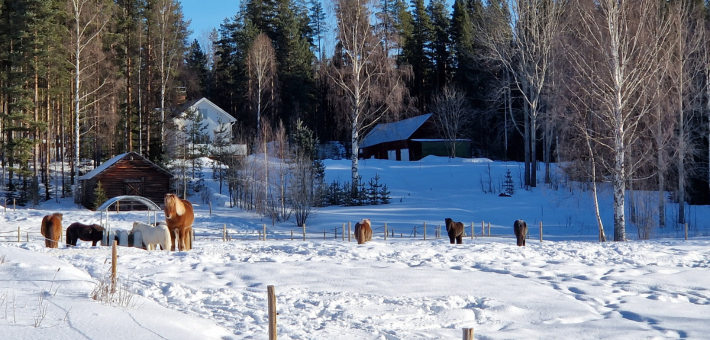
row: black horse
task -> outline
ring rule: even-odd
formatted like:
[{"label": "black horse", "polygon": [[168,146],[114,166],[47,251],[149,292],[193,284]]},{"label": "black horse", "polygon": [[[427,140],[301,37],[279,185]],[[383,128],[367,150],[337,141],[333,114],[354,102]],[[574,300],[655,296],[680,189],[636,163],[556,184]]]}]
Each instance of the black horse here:
[{"label": "black horse", "polygon": [[520,246],[525,246],[526,237],[527,233],[527,225],[525,221],[519,219],[514,222],[514,231],[517,241],[517,245]]},{"label": "black horse", "polygon": [[97,242],[101,241],[104,232],[104,228],[96,224],[86,225],[78,222],[74,222],[68,227],[66,231],[66,246],[76,246],[77,240],[88,241],[92,241],[92,246],[96,246]]},{"label": "black horse", "polygon": [[450,243],[453,244],[456,242],[458,244],[463,244],[462,240],[464,233],[464,226],[462,222],[455,222],[450,218],[445,218],[446,229],[450,239]]}]

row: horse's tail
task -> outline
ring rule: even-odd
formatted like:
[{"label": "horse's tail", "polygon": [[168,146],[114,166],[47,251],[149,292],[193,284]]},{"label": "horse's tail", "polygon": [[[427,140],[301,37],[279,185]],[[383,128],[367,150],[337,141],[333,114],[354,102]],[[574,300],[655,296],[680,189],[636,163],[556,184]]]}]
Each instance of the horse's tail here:
[{"label": "horse's tail", "polygon": [[43,225],[43,232],[45,239],[45,246],[49,248],[58,248],[58,244],[55,240],[54,229],[54,222],[50,217]]},{"label": "horse's tail", "polygon": [[358,242],[358,244],[362,244],[365,243],[365,239],[364,224],[358,223],[356,225],[356,238]]}]

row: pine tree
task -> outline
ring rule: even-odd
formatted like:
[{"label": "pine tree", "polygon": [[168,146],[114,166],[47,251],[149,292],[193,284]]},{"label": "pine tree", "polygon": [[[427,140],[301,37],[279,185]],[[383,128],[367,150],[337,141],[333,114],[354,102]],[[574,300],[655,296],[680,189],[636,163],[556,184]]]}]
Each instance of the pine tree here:
[{"label": "pine tree", "polygon": [[432,0],[427,9],[432,21],[432,29],[433,27],[432,38],[429,48],[432,54],[432,60],[434,64],[434,68],[432,78],[433,84],[433,92],[437,93],[443,90],[447,85],[450,77],[452,60],[451,55],[450,23],[449,14],[447,9],[445,0]]},{"label": "pine tree", "polygon": [[430,81],[429,81],[432,71],[431,53],[429,46],[432,39],[432,33],[434,29],[429,15],[424,4],[424,0],[412,0],[412,34],[410,39],[406,40],[404,45],[403,54],[407,63],[412,66],[413,72],[413,84],[410,93],[418,99],[417,108],[422,112],[426,112],[428,101],[431,94]]},{"label": "pine tree", "polygon": [[94,210],[98,209],[103,203],[107,201],[107,196],[104,188],[103,187],[101,182],[99,181],[97,184],[96,188],[94,188],[94,200],[93,204]]},{"label": "pine tree", "polygon": [[196,38],[190,46],[187,54],[186,63],[186,72],[187,98],[197,98],[209,96],[210,78],[210,72],[208,66],[208,60]]}]

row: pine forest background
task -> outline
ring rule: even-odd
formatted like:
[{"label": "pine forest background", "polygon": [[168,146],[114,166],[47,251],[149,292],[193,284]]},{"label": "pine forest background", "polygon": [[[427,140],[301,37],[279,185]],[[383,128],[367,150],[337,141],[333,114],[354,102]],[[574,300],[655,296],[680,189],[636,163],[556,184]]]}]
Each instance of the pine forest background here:
[{"label": "pine forest background", "polygon": [[[358,188],[357,145],[374,125],[432,112],[444,139],[471,138],[473,156],[524,162],[522,186],[557,185],[550,163],[558,163],[567,177],[596,189],[596,183],[607,182],[614,188],[615,239],[623,239],[626,191],[658,191],[657,208],[663,212],[666,198],[680,203],[676,221],[683,224],[685,204],[710,204],[710,3],[698,0],[629,1],[605,0],[456,0],[450,3],[443,0],[326,0],[243,0],[241,9],[203,39],[189,41],[190,29],[177,0],[0,0],[0,138],[3,192],[22,203],[70,196],[77,176],[118,154],[133,150],[164,166],[176,158],[193,159],[195,152],[176,152],[171,145],[171,119],[185,102],[206,97],[236,118],[232,141],[248,145],[250,155],[268,142],[277,141],[293,154],[316,160],[313,142],[341,141],[347,157],[353,157],[352,188]],[[331,50],[324,47],[327,36],[336,42]],[[194,143],[202,131],[191,131]]]}]

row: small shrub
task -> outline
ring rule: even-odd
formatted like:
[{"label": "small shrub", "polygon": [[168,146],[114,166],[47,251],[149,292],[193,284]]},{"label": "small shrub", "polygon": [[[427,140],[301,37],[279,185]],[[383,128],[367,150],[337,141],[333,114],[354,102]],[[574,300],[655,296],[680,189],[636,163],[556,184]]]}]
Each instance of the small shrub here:
[{"label": "small shrub", "polygon": [[95,210],[99,208],[103,203],[107,201],[107,198],[105,190],[102,186],[101,182],[99,181],[96,188],[94,190],[94,208]]}]

